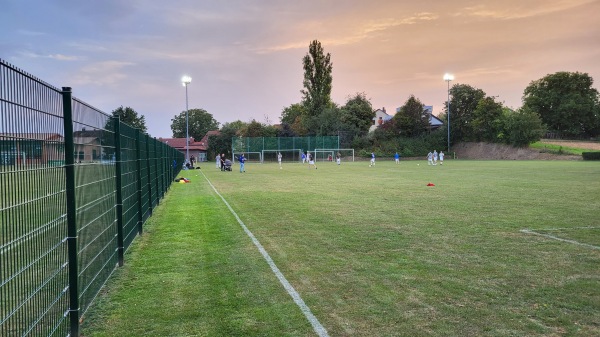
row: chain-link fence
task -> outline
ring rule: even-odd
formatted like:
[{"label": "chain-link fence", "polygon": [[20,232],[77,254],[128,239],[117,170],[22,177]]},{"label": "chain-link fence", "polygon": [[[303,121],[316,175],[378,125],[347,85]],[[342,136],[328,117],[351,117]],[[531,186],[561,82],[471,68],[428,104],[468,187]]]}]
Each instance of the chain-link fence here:
[{"label": "chain-link fence", "polygon": [[0,59],[0,336],[78,336],[79,321],[117,265],[122,265],[124,252],[138,234],[183,164],[183,154],[166,145],[73,97],[70,88],[57,89]]}]

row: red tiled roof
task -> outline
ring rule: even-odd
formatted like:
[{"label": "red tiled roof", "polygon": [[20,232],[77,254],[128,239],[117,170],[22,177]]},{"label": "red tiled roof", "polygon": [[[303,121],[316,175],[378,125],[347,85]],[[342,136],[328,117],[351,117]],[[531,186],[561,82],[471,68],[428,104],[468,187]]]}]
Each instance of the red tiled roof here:
[{"label": "red tiled roof", "polygon": [[[208,137],[212,135],[219,135],[218,129],[213,131],[208,131],[206,135],[202,139],[201,141],[195,141],[193,137],[190,137],[189,150],[195,150],[206,151],[208,147]],[[181,150],[186,150],[186,138],[159,138],[160,141],[176,149]]]}]

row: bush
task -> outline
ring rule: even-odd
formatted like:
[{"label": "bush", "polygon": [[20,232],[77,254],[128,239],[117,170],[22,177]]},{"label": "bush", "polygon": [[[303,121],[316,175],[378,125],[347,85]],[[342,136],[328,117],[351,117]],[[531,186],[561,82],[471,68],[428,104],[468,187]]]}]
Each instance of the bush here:
[{"label": "bush", "polygon": [[582,152],[582,156],[584,160],[600,160],[600,152]]},{"label": "bush", "polygon": [[534,112],[523,108],[515,112],[511,112],[505,116],[505,131],[500,138],[502,138],[506,143],[515,147],[524,147],[535,141],[539,141],[545,133],[546,129],[538,115]]}]

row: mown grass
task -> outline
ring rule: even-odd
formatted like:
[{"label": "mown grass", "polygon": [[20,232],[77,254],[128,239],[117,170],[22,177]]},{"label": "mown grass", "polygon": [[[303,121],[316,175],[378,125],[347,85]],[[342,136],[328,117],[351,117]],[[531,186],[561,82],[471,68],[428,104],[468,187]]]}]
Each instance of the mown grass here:
[{"label": "mown grass", "polygon": [[[600,238],[600,167],[597,163],[571,161],[449,161],[443,166],[427,167],[426,162],[408,161],[395,166],[390,160],[369,168],[367,163],[321,164],[315,171],[298,164],[285,164],[282,171],[274,164],[247,164],[247,173],[217,171],[209,164],[202,170],[247,225],[331,336],[540,336],[557,335],[592,336],[600,335],[600,250],[519,232],[523,229],[553,230],[553,235],[597,246]],[[104,295],[89,313],[83,329],[85,336],[313,336],[312,328],[283,289],[239,225],[198,172],[191,171],[192,184],[175,184],[149,223],[146,234],[135,243],[128,254],[125,267],[119,269]]]},{"label": "mown grass", "polygon": [[582,155],[583,152],[590,152],[594,150],[583,148],[579,148],[559,145],[546,143],[542,141],[538,141],[533,143],[528,146],[531,148],[541,150],[545,152],[556,154],[578,155]]}]

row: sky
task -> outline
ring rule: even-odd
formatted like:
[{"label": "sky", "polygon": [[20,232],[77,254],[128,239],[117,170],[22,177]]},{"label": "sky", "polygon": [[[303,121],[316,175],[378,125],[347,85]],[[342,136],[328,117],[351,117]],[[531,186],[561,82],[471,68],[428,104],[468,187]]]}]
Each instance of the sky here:
[{"label": "sky", "polygon": [[523,90],[533,81],[559,71],[588,73],[595,81],[594,87],[599,89],[600,73],[600,0],[446,0],[395,1],[319,0],[288,1],[280,0],[173,0],[169,1],[115,0],[92,1],[70,0],[2,0],[0,11],[0,58],[56,87],[72,87],[74,96],[107,113],[121,106],[130,107],[145,117],[149,135],[156,137],[172,137],[171,118],[186,110],[186,91],[180,80],[184,74],[193,77],[188,89],[189,109],[206,109],[221,124],[238,120],[277,124],[284,108],[302,100],[303,61],[312,40],[320,41],[326,53],[330,53],[333,66],[332,100],[340,106],[357,93],[364,93],[375,109],[384,107],[392,115],[412,94],[426,105],[433,105],[435,114],[441,113],[447,98],[447,83],[443,79],[444,73],[452,73],[456,79],[449,84],[467,84],[482,90],[513,109],[521,107]]}]

